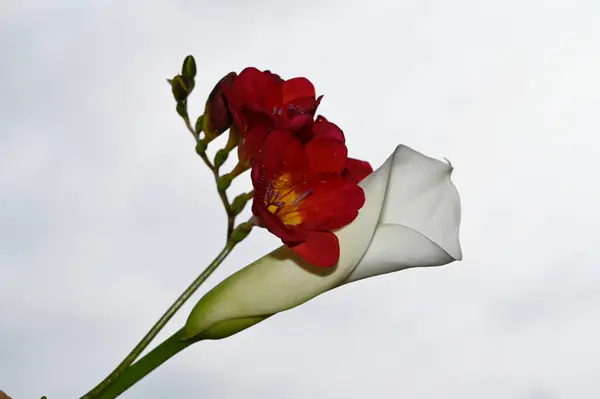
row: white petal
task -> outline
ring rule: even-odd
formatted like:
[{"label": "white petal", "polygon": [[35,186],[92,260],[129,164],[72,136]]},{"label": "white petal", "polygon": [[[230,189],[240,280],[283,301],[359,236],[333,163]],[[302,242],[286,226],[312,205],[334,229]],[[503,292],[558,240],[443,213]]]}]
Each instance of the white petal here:
[{"label": "white petal", "polygon": [[417,266],[436,266],[463,259],[459,241],[459,232],[461,212],[459,194],[450,179],[452,167],[445,163],[425,156],[405,146],[398,146],[391,159],[393,161],[379,226],[370,246],[362,260],[348,278],[347,282]]},{"label": "white petal", "polygon": [[413,267],[436,266],[447,264],[456,260],[435,243],[416,231],[404,226],[387,224],[378,228],[367,252],[356,268],[344,282],[347,283],[374,276],[393,272]]}]

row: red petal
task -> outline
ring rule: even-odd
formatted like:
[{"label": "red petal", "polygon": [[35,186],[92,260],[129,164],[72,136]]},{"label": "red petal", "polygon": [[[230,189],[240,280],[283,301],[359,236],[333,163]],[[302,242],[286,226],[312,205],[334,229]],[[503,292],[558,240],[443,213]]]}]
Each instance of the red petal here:
[{"label": "red petal", "polygon": [[309,232],[306,237],[305,241],[299,244],[291,246],[289,247],[303,259],[314,266],[322,268],[332,267],[336,265],[339,259],[340,249],[338,239],[332,232],[327,231],[325,232]]},{"label": "red petal", "polygon": [[358,183],[373,172],[373,168],[371,166],[368,162],[352,158],[347,158],[344,170],[342,176],[354,182]]},{"label": "red petal", "polygon": [[[294,132],[300,132],[296,136],[306,137],[303,141],[307,141],[312,135],[311,131],[313,122],[313,116],[310,114],[299,114],[291,118],[287,125],[290,130]],[[305,129],[306,133],[302,132]]]},{"label": "red petal", "polygon": [[260,163],[255,161],[256,162],[252,162],[251,169],[251,179],[253,186],[255,190],[254,201],[256,201],[256,198],[259,197],[263,198],[263,195],[269,182],[267,182],[265,178],[266,174]]},{"label": "red petal", "polygon": [[273,174],[279,174],[286,172],[302,177],[305,172],[307,162],[303,147],[300,141],[291,132],[283,130],[274,130],[267,135],[263,144],[260,155],[260,165]]},{"label": "red petal", "polygon": [[315,109],[316,110],[320,104],[321,101],[323,97],[323,95],[319,96],[316,100]]},{"label": "red petal", "polygon": [[305,115],[310,117],[311,121],[313,120],[318,104],[314,97],[307,97],[294,100],[293,103],[288,103],[284,109],[286,118],[291,120],[300,115]]},{"label": "red petal", "polygon": [[349,180],[333,175],[326,176],[321,175],[319,176],[312,176],[312,181],[308,181],[301,186],[298,186],[298,191],[305,191],[305,186],[311,188],[311,192],[301,203],[298,210],[302,218],[302,227],[309,230],[330,230],[340,228],[352,222],[358,214],[358,210],[364,205],[365,199],[364,192],[361,187]]},{"label": "red petal", "polygon": [[342,130],[338,126],[333,123],[329,122],[326,118],[322,116],[318,116],[313,126],[313,130],[314,138],[328,138],[337,140],[345,144],[345,138]]},{"label": "red petal", "polygon": [[271,112],[273,107],[281,107],[281,88],[283,83],[279,77],[267,71],[262,72],[252,66],[243,70],[238,76],[234,83],[230,93],[231,99],[227,99],[232,103],[234,109],[245,107],[257,111]]},{"label": "red petal", "polygon": [[315,89],[312,83],[308,79],[301,77],[290,79],[284,82],[281,89],[282,101],[283,104],[293,103],[295,100],[305,98],[310,98],[314,99],[316,95]]},{"label": "red petal", "polygon": [[347,153],[347,148],[343,143],[334,139],[314,139],[305,144],[305,150],[308,161],[308,173],[325,173],[340,174],[346,165]]},{"label": "red petal", "polygon": [[255,158],[259,157],[259,150],[262,148],[270,128],[268,124],[261,121],[259,122],[253,121],[251,126],[248,127],[248,130],[241,132],[243,138],[243,142],[239,145],[244,147],[242,151],[246,159]]}]

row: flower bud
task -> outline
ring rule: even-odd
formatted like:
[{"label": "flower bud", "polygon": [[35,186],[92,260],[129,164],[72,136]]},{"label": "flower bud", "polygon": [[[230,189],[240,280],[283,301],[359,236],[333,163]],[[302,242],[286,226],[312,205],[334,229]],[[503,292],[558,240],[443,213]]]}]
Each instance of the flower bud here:
[{"label": "flower bud", "polygon": [[198,155],[203,155],[205,152],[207,148],[207,143],[203,140],[199,140],[196,145],[196,151]]},{"label": "flower bud", "polygon": [[214,162],[215,167],[219,168],[221,166],[225,163],[228,157],[228,151],[224,149],[219,149],[215,155]]},{"label": "flower bud", "polygon": [[230,243],[236,244],[240,242],[246,238],[248,236],[252,229],[254,225],[253,224],[249,222],[244,222],[246,223],[242,223],[235,228],[230,239]]},{"label": "flower bud", "polygon": [[177,75],[172,79],[167,81],[171,84],[172,92],[174,97],[177,102],[182,102],[186,100],[189,95],[192,91],[194,86],[194,80],[181,75]]},{"label": "flower bud", "polygon": [[229,129],[233,121],[233,118],[229,108],[227,100],[225,96],[225,91],[231,87],[237,75],[235,72],[231,72],[221,79],[213,89],[208,97],[205,107],[203,122],[203,130],[208,140],[212,140],[228,129]]},{"label": "flower bud", "polygon": [[217,183],[217,188],[219,192],[222,192],[228,189],[233,179],[231,175],[227,174],[220,177]]},{"label": "flower bud", "polygon": [[198,135],[202,132],[203,128],[204,121],[204,117],[205,116],[201,115],[197,118],[194,128],[197,135],[198,133]]},{"label": "flower bud", "polygon": [[185,58],[185,59],[182,66],[182,76],[192,79],[196,76],[196,64],[193,56],[189,55]]},{"label": "flower bud", "polygon": [[246,193],[238,195],[233,201],[231,205],[231,208],[234,215],[237,215],[242,212],[248,201],[253,198],[253,192],[249,193]]}]

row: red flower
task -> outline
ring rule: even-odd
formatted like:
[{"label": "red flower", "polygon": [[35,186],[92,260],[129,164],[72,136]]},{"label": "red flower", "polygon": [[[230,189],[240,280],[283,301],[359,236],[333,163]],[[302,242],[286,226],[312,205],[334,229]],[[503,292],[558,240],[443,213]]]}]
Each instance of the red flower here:
[{"label": "red flower", "polygon": [[306,261],[318,267],[331,267],[337,263],[339,256],[339,246],[337,238],[330,230],[344,227],[355,219],[365,200],[364,193],[354,180],[343,177],[343,173],[347,165],[347,148],[337,133],[338,127],[324,120],[313,125],[318,127],[311,140],[304,142],[289,130],[274,130],[267,135],[257,159],[252,168],[252,179],[255,191],[252,210],[263,226],[274,234]]},{"label": "red flower", "polygon": [[335,265],[339,258],[339,246],[337,238],[332,231],[348,224],[355,219],[365,200],[363,191],[357,184],[373,170],[368,163],[347,157],[344,134],[338,126],[321,116],[314,118],[321,97],[317,98],[313,84],[305,78],[294,78],[287,81],[268,71],[260,71],[255,68],[245,68],[230,85],[223,85],[224,95],[234,122],[231,129],[239,139],[238,155],[240,162],[231,173],[237,175],[252,165],[252,179],[254,187],[253,212],[260,225],[267,228],[306,261],[318,267],[330,267]]},{"label": "red flower", "polygon": [[284,80],[269,71],[262,72],[255,68],[250,67],[243,70],[238,76],[231,87],[225,93],[235,124],[239,127],[242,137],[239,153],[246,159],[240,159],[241,163],[250,158],[255,158],[267,134],[274,129],[283,129],[295,131],[302,129],[313,122],[314,115],[319,104],[321,97],[317,98],[314,87],[311,82],[304,78],[296,78]]}]

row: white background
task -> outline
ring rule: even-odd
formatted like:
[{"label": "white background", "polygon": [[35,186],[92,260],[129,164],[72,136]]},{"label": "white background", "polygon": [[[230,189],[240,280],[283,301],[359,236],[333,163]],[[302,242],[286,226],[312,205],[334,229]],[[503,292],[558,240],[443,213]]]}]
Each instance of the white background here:
[{"label": "white background", "polygon": [[[406,144],[430,156],[450,158],[463,205],[462,242],[465,261],[445,267],[408,271],[356,283],[330,293],[225,340],[199,343],[176,357],[125,394],[123,398],[262,398],[576,399],[599,398],[600,273],[598,164],[600,85],[600,3],[593,1],[277,1],[3,1],[0,13],[0,388],[16,399],[47,397],[54,399],[79,397],[110,371],[223,245],[225,220],[209,173],[195,153],[193,140],[174,111],[174,102],[165,79],[176,74],[185,55],[192,53],[198,62],[198,79],[189,110],[197,116],[210,89],[222,75],[251,65],[277,72],[284,77],[307,76],[324,96],[320,112],[345,130],[351,155],[379,166],[397,144]],[[253,233],[212,277],[203,292],[229,274],[279,245],[277,239],[262,231]],[[162,338],[179,328],[193,304],[192,300],[167,328]],[[234,191],[250,189],[248,176],[234,185]]]}]

